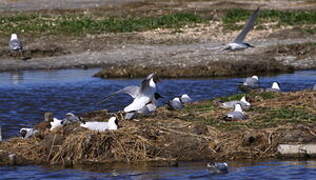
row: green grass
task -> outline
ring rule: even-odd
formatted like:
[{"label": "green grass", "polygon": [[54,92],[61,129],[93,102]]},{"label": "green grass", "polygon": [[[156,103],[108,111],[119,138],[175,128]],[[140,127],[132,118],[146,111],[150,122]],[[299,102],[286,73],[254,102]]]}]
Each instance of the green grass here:
[{"label": "green grass", "polygon": [[[278,25],[295,25],[312,24],[316,24],[316,11],[288,11],[268,10],[261,10],[257,19],[258,24],[260,24],[260,22],[278,22]],[[246,22],[249,17],[252,13],[253,11],[246,10],[242,9],[234,9],[227,11],[227,13],[223,16],[222,20],[226,28],[230,30],[237,30],[241,29],[244,25],[236,25],[237,22]]]},{"label": "green grass", "polygon": [[142,31],[159,28],[170,28],[179,29],[185,25],[204,22],[206,19],[191,13],[176,13],[174,14],[170,14],[157,17],[130,17],[126,18],[116,17],[101,17],[95,18],[82,15],[77,16],[73,15],[58,16],[56,15],[46,15],[44,16],[40,14],[25,15],[5,16],[0,16],[0,32],[4,34],[9,34],[13,32],[20,33],[22,32],[31,34],[38,33],[42,33],[55,34],[59,33],[76,34],[90,33],[111,32],[117,33],[124,32]]}]

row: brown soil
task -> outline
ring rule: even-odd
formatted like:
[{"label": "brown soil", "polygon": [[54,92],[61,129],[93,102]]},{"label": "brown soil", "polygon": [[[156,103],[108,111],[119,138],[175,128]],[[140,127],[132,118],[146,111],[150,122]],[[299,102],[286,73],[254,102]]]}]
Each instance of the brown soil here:
[{"label": "brown soil", "polygon": [[[316,126],[315,122],[303,118],[295,122],[286,119],[269,119],[267,108],[272,110],[276,108],[297,108],[306,107],[304,112],[316,117],[316,93],[311,91],[302,91],[293,93],[271,94],[275,98],[263,100],[261,94],[248,94],[254,106],[248,113],[249,120],[238,122],[226,122],[222,120],[223,114],[229,110],[220,109],[212,105],[215,101],[206,101],[188,104],[186,108],[180,111],[173,111],[163,107],[159,108],[157,112],[151,116],[136,118],[140,121],[123,121],[121,112],[115,115],[119,118],[119,130],[100,133],[87,130],[76,124],[66,126],[51,132],[45,130],[35,137],[27,139],[15,138],[0,143],[0,161],[0,165],[14,163],[8,159],[8,154],[16,154],[15,164],[36,163],[63,164],[71,167],[78,164],[114,162],[161,161],[202,160],[229,160],[278,158],[277,147],[279,143],[312,143],[316,141],[314,130]],[[99,111],[82,115],[85,121],[105,120],[112,115],[104,111]]]},{"label": "brown soil", "polygon": [[[171,29],[157,29],[143,32],[123,33],[117,33],[85,34],[77,36],[55,35],[33,35],[23,34],[22,39],[25,45],[25,56],[33,58],[24,63],[20,62],[20,58],[8,51],[8,37],[0,36],[0,71],[8,71],[42,69],[52,69],[82,67],[109,67],[105,71],[104,77],[118,77],[121,73],[122,77],[142,76],[141,69],[134,64],[140,64],[147,69],[154,67],[164,74],[171,72],[162,68],[167,67],[182,67],[179,71],[165,76],[174,77],[187,77],[185,70],[194,77],[201,77],[223,75],[247,74],[257,70],[262,73],[269,72],[287,72],[290,66],[295,69],[316,68],[316,59],[314,53],[309,53],[314,49],[303,50],[307,42],[315,42],[315,35],[304,32],[298,27],[286,26],[276,27],[271,23],[262,24],[247,36],[247,41],[256,46],[254,49],[232,53],[217,51],[222,45],[231,41],[240,31],[226,31],[220,20],[225,8],[239,8],[254,9],[259,6],[269,9],[312,9],[316,7],[315,3],[311,1],[295,1],[285,0],[277,1],[273,0],[256,2],[245,0],[232,1],[228,0],[205,1],[201,0],[183,0],[135,1],[131,2],[121,1],[110,1],[102,2],[97,0],[89,2],[85,8],[80,7],[80,2],[69,9],[74,2],[70,1],[62,6],[46,6],[47,0],[42,0],[31,4],[24,1],[7,1],[1,10],[5,14],[12,14],[21,10],[25,13],[59,14],[57,15],[88,13],[96,17],[109,15],[114,16],[156,16],[176,12],[197,12],[200,16],[213,17],[207,24],[198,24],[193,27],[187,26],[182,28],[177,32]],[[303,48],[291,48],[287,51],[289,45]],[[301,56],[302,51],[308,55]],[[97,7],[89,6],[95,3]],[[201,73],[196,69],[202,68]],[[295,53],[288,53],[293,49]],[[193,67],[192,71],[186,68]],[[228,63],[227,69],[224,67]],[[241,67],[242,63],[246,67]]]}]

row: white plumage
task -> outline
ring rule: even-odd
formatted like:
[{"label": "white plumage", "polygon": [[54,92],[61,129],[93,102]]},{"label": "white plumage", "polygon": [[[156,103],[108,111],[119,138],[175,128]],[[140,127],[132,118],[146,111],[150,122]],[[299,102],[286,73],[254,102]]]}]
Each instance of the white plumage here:
[{"label": "white plumage", "polygon": [[90,130],[102,132],[108,130],[117,130],[118,128],[116,117],[111,117],[108,122],[99,122],[93,121],[95,122],[89,122],[81,123],[80,126],[86,128]]},{"label": "white plumage", "polygon": [[38,134],[38,130],[36,130],[32,128],[21,128],[20,131],[20,133],[23,139],[29,138],[30,137],[36,134],[37,132]]},{"label": "white plumage", "polygon": [[53,121],[51,122],[50,123],[51,126],[50,131],[54,130],[55,128],[63,126],[62,125],[62,120],[56,119],[58,118],[53,118]]}]

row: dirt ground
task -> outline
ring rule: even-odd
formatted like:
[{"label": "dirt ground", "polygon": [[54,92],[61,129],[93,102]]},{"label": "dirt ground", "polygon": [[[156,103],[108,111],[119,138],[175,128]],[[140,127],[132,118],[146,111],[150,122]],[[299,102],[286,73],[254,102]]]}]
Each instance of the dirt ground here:
[{"label": "dirt ground", "polygon": [[[156,67],[160,68],[173,67],[193,67],[198,68],[205,65],[215,66],[229,62],[231,65],[248,64],[259,59],[263,66],[267,64],[276,64],[277,68],[270,68],[266,71],[288,71],[288,65],[295,69],[312,69],[316,68],[315,48],[310,44],[316,41],[315,35],[300,31],[296,26],[283,26],[276,28],[269,28],[272,24],[263,24],[264,28],[256,28],[247,36],[246,41],[254,45],[256,47],[244,51],[232,52],[222,52],[223,45],[233,40],[240,31],[226,31],[220,21],[215,17],[206,24],[202,24],[192,27],[188,26],[184,27],[178,32],[168,29],[156,29],[142,32],[120,33],[87,34],[83,36],[65,36],[61,35],[33,36],[26,35],[22,38],[25,45],[25,56],[32,58],[24,62],[8,52],[8,37],[0,36],[0,71],[14,71],[19,70],[71,68],[103,67],[107,70],[101,76],[105,77],[118,76],[110,72],[119,71],[122,66],[139,65],[121,76],[130,77],[132,72],[142,67]],[[3,14],[11,14],[17,11],[28,13],[32,12],[49,13],[76,13],[82,10],[88,10],[92,12],[123,16],[130,14],[143,16],[160,15],[170,12],[193,11],[202,12],[206,15],[212,10],[217,9],[220,17],[220,9],[237,8],[254,9],[260,5],[264,9],[293,10],[300,9],[315,9],[316,3],[312,1],[273,0],[269,1],[230,1],[218,0],[214,1],[192,0],[178,0],[170,1],[166,0],[152,1],[96,1],[68,1],[62,6],[54,5],[48,7],[46,0],[35,3],[31,0],[27,1],[15,1],[8,0],[0,1],[3,5],[1,10]],[[240,73],[237,69],[234,73],[230,68],[225,70],[207,71],[201,76],[218,75],[232,75]],[[307,47],[308,51],[304,51],[304,57],[295,46]],[[246,70],[245,74],[252,73]]]}]

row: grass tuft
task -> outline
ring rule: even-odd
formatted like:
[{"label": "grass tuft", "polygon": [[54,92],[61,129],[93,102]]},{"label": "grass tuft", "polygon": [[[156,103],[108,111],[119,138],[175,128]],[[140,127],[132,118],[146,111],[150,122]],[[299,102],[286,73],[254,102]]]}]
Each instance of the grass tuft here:
[{"label": "grass tuft", "polygon": [[171,28],[178,29],[185,25],[195,23],[200,23],[206,21],[206,20],[199,16],[191,13],[175,13],[156,17],[131,17],[127,18],[115,17],[107,17],[95,18],[88,16],[81,15],[75,16],[76,15],[56,16],[51,15],[43,16],[40,14],[23,15],[7,16],[0,16],[0,32],[9,34],[13,32],[20,33],[22,32],[31,34],[38,33],[42,33],[55,34],[59,33],[74,34],[109,32],[117,33],[124,32],[144,31],[152,29],[161,28]]}]

